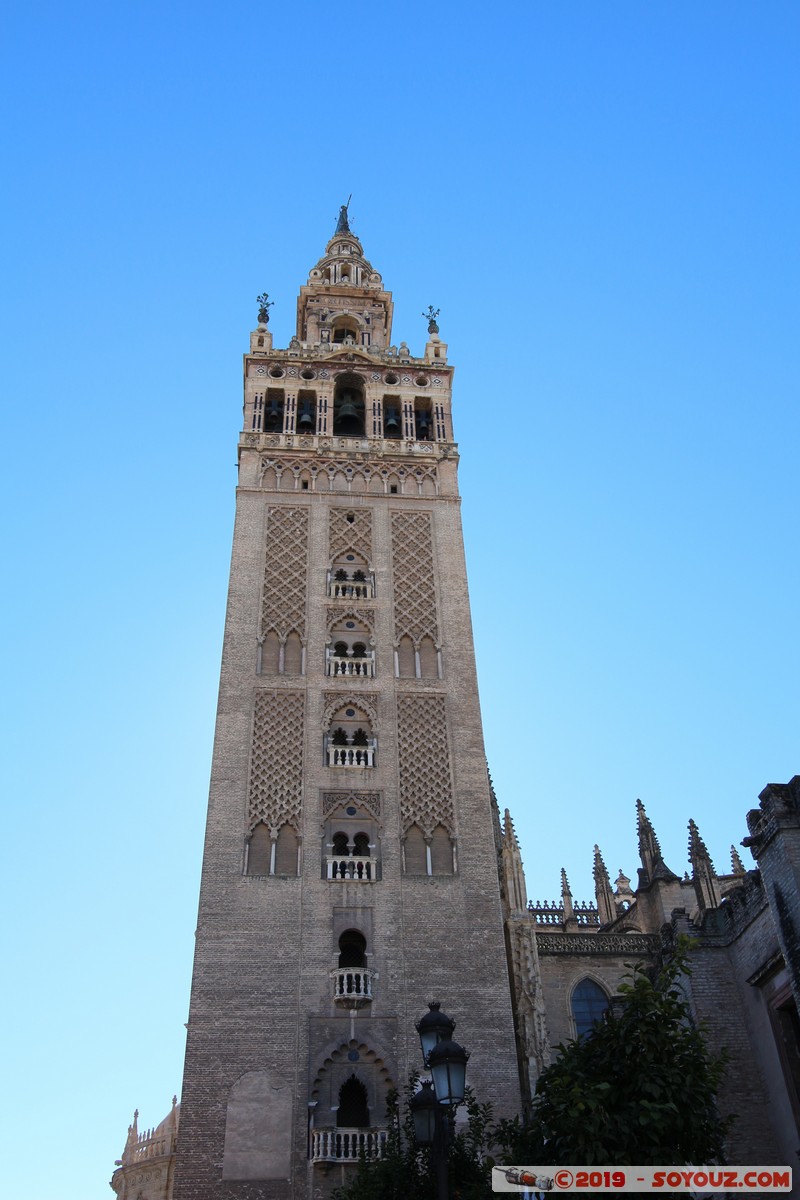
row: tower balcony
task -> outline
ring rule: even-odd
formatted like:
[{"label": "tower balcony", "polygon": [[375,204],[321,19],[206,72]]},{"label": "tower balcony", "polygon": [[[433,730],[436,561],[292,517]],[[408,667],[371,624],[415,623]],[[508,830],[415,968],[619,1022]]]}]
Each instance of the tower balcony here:
[{"label": "tower balcony", "polygon": [[374,764],[374,758],[376,750],[376,743],[374,739],[365,746],[340,746],[328,744],[327,749],[327,766],[337,768],[372,768]]},{"label": "tower balcony", "polygon": [[373,997],[372,992],[373,982],[377,977],[377,973],[363,967],[336,968],[330,972],[333,988],[333,998],[335,1002],[348,1008],[358,1008],[372,1002]]},{"label": "tower balcony", "polygon": [[332,650],[326,648],[326,675],[337,677],[375,677],[375,654],[373,650],[359,657],[348,657],[336,655]]},{"label": "tower balcony", "polygon": [[359,581],[351,580],[338,580],[332,577],[328,583],[328,594],[329,598],[347,599],[370,600],[374,598],[374,585],[372,579]]},{"label": "tower balcony", "polygon": [[371,1128],[341,1128],[316,1128],[311,1135],[311,1161],[316,1162],[340,1162],[357,1164],[360,1158],[375,1159],[383,1156],[388,1134],[387,1129]]},{"label": "tower balcony", "polygon": [[344,880],[369,883],[377,881],[378,859],[362,855],[339,855],[326,855],[326,879],[331,880]]}]

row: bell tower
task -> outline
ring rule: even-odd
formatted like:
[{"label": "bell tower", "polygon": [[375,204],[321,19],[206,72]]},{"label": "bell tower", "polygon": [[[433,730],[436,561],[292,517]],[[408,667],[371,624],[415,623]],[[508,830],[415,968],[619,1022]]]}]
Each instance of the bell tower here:
[{"label": "bell tower", "polygon": [[499,824],[485,764],[457,486],[457,452],[451,421],[452,369],[431,308],[425,350],[419,358],[392,343],[392,299],[352,230],[344,205],[333,236],[299,292],[296,333],[286,349],[273,349],[266,295],[244,359],[244,424],[239,443],[239,485],[197,931],[174,1200],[322,1197],[348,1177],[361,1152],[377,1153],[385,1136],[385,1095],[421,1066],[415,1023],[436,999],[458,1020],[457,1036],[471,1051],[467,1082],[503,1116],[519,1111],[520,1095],[498,869]]}]

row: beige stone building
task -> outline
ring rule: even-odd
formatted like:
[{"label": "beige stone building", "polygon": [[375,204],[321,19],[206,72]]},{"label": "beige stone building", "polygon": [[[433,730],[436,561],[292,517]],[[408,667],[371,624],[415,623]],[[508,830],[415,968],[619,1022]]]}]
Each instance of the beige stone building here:
[{"label": "beige stone building", "polygon": [[747,873],[735,853],[730,874],[717,875],[695,826],[690,826],[690,874],[681,879],[666,866],[644,808],[637,813],[642,864],[636,889],[621,873],[613,886],[596,848],[594,902],[574,905],[565,875],[559,902],[530,904],[512,819],[501,822],[485,763],[463,549],[451,404],[453,371],[432,310],[423,355],[392,341],[392,299],[352,230],[344,207],[333,236],[299,292],[295,335],[285,349],[273,348],[266,297],[244,361],[244,421],[239,443],[239,481],[181,1109],[143,1136],[133,1124],[112,1184],[120,1200],[282,1200],[327,1196],[363,1152],[378,1154],[385,1132],[385,1095],[421,1066],[415,1023],[435,999],[459,1022],[456,1037],[470,1049],[469,1082],[500,1116],[524,1110],[536,1079],[559,1043],[584,1032],[605,1009],[632,958],[655,959],[682,930],[699,939],[689,991],[696,1014],[708,1021],[714,1046],[727,1046],[736,1060],[720,1104],[746,1116],[733,1133],[731,1161],[795,1163],[798,1129],[800,958],[797,871],[800,867],[800,782],[767,788],[749,822],[760,871]]}]

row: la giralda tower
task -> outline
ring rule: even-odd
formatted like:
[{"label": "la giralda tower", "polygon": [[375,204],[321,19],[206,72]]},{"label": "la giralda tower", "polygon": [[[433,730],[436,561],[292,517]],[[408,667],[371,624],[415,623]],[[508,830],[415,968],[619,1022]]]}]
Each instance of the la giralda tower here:
[{"label": "la giralda tower", "polygon": [[519,1110],[519,1084],[498,872],[497,825],[484,753],[457,486],[457,453],[451,421],[452,369],[432,313],[423,357],[392,344],[392,298],[365,255],[342,207],[337,228],[298,297],[296,334],[285,349],[273,349],[266,304],[244,360],[244,424],[239,443],[239,484],[200,899],[174,1194],[175,1200],[325,1197],[352,1172],[360,1151],[374,1152],[386,1130],[386,1091],[402,1087],[421,1059],[415,1025],[434,999],[459,1023],[454,1037],[471,1051],[467,1082],[501,1114]]}]

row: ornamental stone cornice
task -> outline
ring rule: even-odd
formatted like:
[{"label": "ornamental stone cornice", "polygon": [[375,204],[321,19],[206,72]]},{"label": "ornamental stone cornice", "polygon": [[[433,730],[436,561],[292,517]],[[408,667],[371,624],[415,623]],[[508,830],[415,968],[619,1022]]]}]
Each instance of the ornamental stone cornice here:
[{"label": "ornamental stone cornice", "polygon": [[619,934],[549,933],[537,927],[537,946],[540,955],[582,954],[636,955],[649,957],[658,950],[661,944],[660,935],[640,934]]}]

